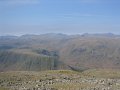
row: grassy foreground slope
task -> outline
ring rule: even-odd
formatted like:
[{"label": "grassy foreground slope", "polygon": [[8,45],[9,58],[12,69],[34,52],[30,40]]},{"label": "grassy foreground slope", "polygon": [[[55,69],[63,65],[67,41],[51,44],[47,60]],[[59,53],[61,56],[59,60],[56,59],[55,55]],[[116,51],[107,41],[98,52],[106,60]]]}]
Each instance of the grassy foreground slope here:
[{"label": "grassy foreground slope", "polygon": [[120,71],[118,70],[108,70],[99,69],[97,70],[88,70],[83,72],[79,72],[68,70],[61,70],[43,71],[39,72],[25,71],[19,72],[21,71],[15,72],[1,72],[0,75],[0,87],[5,88],[9,88],[9,90],[120,90]]}]

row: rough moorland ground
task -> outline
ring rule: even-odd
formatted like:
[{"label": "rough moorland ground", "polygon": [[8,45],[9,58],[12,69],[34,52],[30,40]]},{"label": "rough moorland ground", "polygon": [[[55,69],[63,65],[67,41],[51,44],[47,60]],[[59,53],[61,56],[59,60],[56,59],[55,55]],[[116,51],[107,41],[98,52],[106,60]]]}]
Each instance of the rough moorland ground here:
[{"label": "rough moorland ground", "polygon": [[92,70],[88,70],[83,72],[79,72],[68,70],[56,70],[48,71],[34,72],[30,71],[12,72],[1,72],[0,75],[0,90],[120,90],[120,71],[118,70],[113,70],[99,69],[96,69]]}]

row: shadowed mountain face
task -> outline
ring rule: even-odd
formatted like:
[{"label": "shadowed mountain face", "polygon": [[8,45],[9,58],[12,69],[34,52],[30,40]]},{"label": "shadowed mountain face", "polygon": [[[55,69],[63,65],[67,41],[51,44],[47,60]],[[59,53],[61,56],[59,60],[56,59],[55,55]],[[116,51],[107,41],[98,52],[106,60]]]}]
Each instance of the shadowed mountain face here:
[{"label": "shadowed mountain face", "polygon": [[41,35],[24,35],[19,37],[11,36],[1,36],[0,39],[0,71],[13,70],[35,70],[39,71],[42,70],[65,69],[82,70],[90,68],[114,68],[120,69],[120,36],[111,34],[96,34],[92,35],[88,34],[80,35],[73,35],[55,34],[45,34]]}]

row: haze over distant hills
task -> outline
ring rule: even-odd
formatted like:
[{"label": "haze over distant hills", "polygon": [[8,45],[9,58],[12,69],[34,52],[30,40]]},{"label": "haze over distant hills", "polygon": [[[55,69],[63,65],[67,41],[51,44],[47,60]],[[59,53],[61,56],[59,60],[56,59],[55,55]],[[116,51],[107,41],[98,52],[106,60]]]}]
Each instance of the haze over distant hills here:
[{"label": "haze over distant hills", "polygon": [[111,33],[101,34],[86,34],[88,33],[81,35],[73,35],[59,34],[49,33],[51,34],[32,35],[12,36],[0,36],[0,71],[22,70],[23,72],[24,70],[31,71],[51,70],[62,69],[82,70],[92,68],[105,68],[116,69],[120,69],[120,37],[119,35],[115,35]]}]

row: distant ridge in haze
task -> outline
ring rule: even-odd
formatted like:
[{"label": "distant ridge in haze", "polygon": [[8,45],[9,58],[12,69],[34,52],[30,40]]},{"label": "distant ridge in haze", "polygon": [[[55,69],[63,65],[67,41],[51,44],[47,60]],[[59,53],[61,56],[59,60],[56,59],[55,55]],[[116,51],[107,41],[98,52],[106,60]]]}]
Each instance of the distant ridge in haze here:
[{"label": "distant ridge in haze", "polygon": [[109,36],[108,37],[116,36],[120,36],[119,34],[109,33],[90,33],[76,34],[72,34],[58,33],[46,33],[42,34],[28,34],[18,35],[20,36],[16,35],[0,35],[0,37],[6,38],[9,37],[7,38],[21,37],[25,37],[38,36],[49,36],[53,37],[58,36],[56,37],[60,36],[58,37],[64,36],[62,37],[71,36],[107,36],[105,37]]}]

